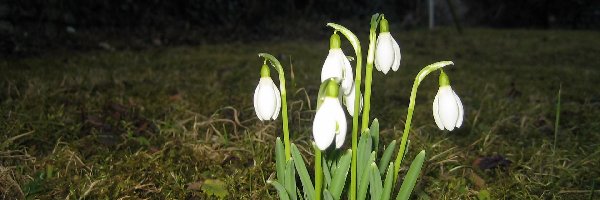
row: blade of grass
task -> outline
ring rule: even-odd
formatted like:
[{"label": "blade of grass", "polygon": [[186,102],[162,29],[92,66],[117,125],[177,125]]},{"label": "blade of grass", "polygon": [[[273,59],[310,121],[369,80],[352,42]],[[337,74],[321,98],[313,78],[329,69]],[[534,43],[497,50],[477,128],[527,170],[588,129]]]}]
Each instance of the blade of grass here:
[{"label": "blade of grass", "polygon": [[289,195],[292,200],[296,200],[297,198],[296,190],[295,169],[293,160],[288,160],[287,163],[286,167],[284,183],[287,191]]},{"label": "blade of grass", "polygon": [[341,197],[341,195],[345,185],[345,183],[349,169],[349,167],[351,163],[352,152],[349,148],[349,150],[347,150],[345,154],[340,158],[337,169],[335,169],[332,175],[332,179],[330,187],[329,185],[329,190],[334,200],[339,200]]},{"label": "blade of grass", "polygon": [[391,196],[391,192],[393,187],[393,178],[394,180],[393,171],[393,162],[389,164],[388,169],[386,174],[386,178],[384,182],[383,190],[381,196],[380,200],[389,200]]},{"label": "blade of grass", "polygon": [[402,184],[399,192],[396,198],[396,200],[405,200],[409,198],[419,175],[425,158],[425,152],[423,149],[415,158],[411,164],[411,165],[408,171]]},{"label": "blade of grass", "polygon": [[278,182],[274,180],[269,180],[266,182],[274,186],[278,192],[280,199],[281,200],[289,200],[289,195],[283,185],[282,185]]},{"label": "blade of grass", "polygon": [[313,184],[311,180],[304,161],[296,145],[295,144],[291,144],[291,151],[293,160],[295,164],[296,169],[301,181],[301,182],[303,186],[303,191],[308,198],[309,200],[313,200],[315,196],[315,193]]},{"label": "blade of grass", "polygon": [[283,182],[281,183],[285,183],[285,177],[284,179],[285,173],[286,162],[285,159],[285,153],[284,146],[280,138],[281,137],[277,137],[276,142],[275,152],[276,166],[277,180]]},{"label": "blade of grass", "polygon": [[382,180],[382,178],[379,172],[377,165],[373,162],[370,166],[369,170],[371,174],[370,175],[370,192],[371,200],[379,200],[383,191]]},{"label": "blade of grass", "polygon": [[385,166],[387,166],[390,161],[395,149],[396,144],[396,140],[393,140],[386,148],[381,158],[379,163],[379,167],[380,175],[383,175],[385,171]]}]

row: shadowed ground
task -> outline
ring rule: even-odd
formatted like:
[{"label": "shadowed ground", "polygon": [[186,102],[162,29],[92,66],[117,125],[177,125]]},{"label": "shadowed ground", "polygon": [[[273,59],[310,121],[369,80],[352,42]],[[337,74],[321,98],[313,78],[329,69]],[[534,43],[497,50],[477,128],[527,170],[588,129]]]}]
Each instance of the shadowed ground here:
[{"label": "shadowed ground", "polygon": [[[320,41],[295,41],[272,43],[241,43],[128,51],[52,52],[40,57],[3,60],[0,64],[0,185],[0,195],[7,197],[118,199],[194,199],[217,198],[202,191],[202,184],[208,180],[220,180],[225,183],[229,199],[254,199],[275,198],[275,190],[265,182],[274,171],[274,140],[281,132],[281,120],[263,123],[256,118],[252,105],[252,96],[259,78],[260,60],[256,53],[267,52],[277,55],[287,71],[291,137],[312,161],[307,143],[312,139],[311,128],[322,63],[327,53],[328,37]],[[379,118],[382,128],[382,145],[400,137],[404,123],[409,92],[414,77],[421,67],[440,60],[453,60],[456,64],[447,71],[453,87],[465,105],[465,122],[457,132],[444,132],[436,129],[431,112],[431,104],[437,88],[437,73],[427,78],[419,89],[408,158],[413,158],[420,148],[428,151],[421,177],[413,194],[420,199],[474,199],[488,192],[493,199],[574,199],[591,198],[593,182],[600,186],[600,135],[600,89],[600,39],[597,32],[569,31],[491,30],[481,29],[467,30],[461,36],[451,29],[432,31],[419,30],[393,33],[403,50],[400,71],[386,75],[375,73],[371,116]],[[558,137],[555,142],[556,97],[562,83],[561,110]],[[342,41],[346,54],[351,55],[350,44]],[[600,196],[597,185],[595,197]]]}]

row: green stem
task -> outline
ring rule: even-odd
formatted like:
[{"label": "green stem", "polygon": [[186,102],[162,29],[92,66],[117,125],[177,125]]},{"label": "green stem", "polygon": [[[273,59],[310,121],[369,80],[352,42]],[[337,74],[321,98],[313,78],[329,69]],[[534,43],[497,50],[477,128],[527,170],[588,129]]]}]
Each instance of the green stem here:
[{"label": "green stem", "polygon": [[315,151],[315,200],[321,200],[323,178],[322,163],[322,158],[321,151],[313,142],[313,146]]},{"label": "green stem", "polygon": [[351,173],[350,200],[356,200],[357,176],[357,148],[358,138],[357,134],[358,130],[358,117],[360,102],[360,92],[362,68],[362,56],[360,43],[357,37],[351,31],[344,27],[340,25],[333,23],[328,23],[327,25],[342,33],[349,41],[352,45],[355,51],[356,59],[355,87],[355,103],[352,130],[352,152]]},{"label": "green stem", "polygon": [[365,89],[363,110],[362,115],[362,119],[361,134],[368,128],[370,109],[371,92],[372,84],[372,74],[373,68],[374,58],[376,43],[376,32],[379,22],[384,15],[374,14],[372,17],[370,25],[369,46],[367,57],[365,72]]},{"label": "green stem", "polygon": [[280,88],[281,98],[281,106],[283,129],[284,135],[284,139],[285,155],[286,161],[290,160],[291,156],[290,142],[289,133],[288,122],[287,103],[285,81],[285,77],[283,68],[279,61],[273,56],[267,53],[259,53],[258,56],[270,61],[271,65],[276,69],[279,75]]},{"label": "green stem", "polygon": [[415,103],[417,91],[419,85],[422,80],[431,72],[444,67],[448,65],[453,65],[453,61],[441,61],[429,65],[423,68],[417,75],[414,82],[411,92],[410,100],[408,110],[406,121],[401,141],[399,150],[396,159],[394,163],[394,183],[398,178],[398,174],[400,167],[400,165],[406,152],[405,151],[412,119]]}]

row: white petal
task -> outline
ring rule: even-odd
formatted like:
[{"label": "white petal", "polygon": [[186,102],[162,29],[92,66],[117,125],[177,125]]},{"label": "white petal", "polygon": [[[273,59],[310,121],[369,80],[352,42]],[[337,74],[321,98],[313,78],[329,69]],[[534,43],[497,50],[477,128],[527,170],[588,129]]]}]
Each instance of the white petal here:
[{"label": "white petal", "polygon": [[254,106],[255,112],[257,116],[259,119],[259,120],[263,121],[264,120],[259,113],[258,100],[259,102],[258,95],[260,88],[260,84],[258,84],[255,90],[254,97]]},{"label": "white petal", "polygon": [[391,36],[389,32],[384,32],[386,33],[380,33],[377,40],[377,43],[375,55],[375,65],[379,67],[376,68],[381,71],[385,74],[387,74],[391,67],[394,61],[394,53]]},{"label": "white petal", "polygon": [[433,103],[433,114],[435,122],[437,126],[440,130],[444,130],[444,127],[440,119],[439,114],[439,95],[439,89],[438,92],[435,97]]},{"label": "white petal", "polygon": [[334,112],[335,116],[334,116],[337,123],[337,125],[338,129],[335,137],[336,147],[337,148],[339,148],[343,146],[345,140],[347,128],[347,124],[344,112],[340,104],[338,102],[338,106]]},{"label": "white petal", "polygon": [[274,84],[271,78],[261,78],[259,85],[260,88],[258,92],[258,100],[257,102],[259,119],[260,118],[267,120],[271,119],[276,109],[276,96],[277,96],[273,91]]},{"label": "white petal", "polygon": [[[346,106],[346,109],[351,116],[353,116],[354,112],[355,95],[355,91],[354,84],[351,89],[351,93],[347,94],[349,95],[344,95],[344,101],[343,101]],[[363,104],[363,98],[361,94],[360,96],[360,100],[359,115],[362,110]]]},{"label": "white petal", "polygon": [[393,71],[397,71],[399,68],[401,59],[400,48],[398,44],[392,36],[391,38],[393,46],[394,54],[394,60],[392,65],[392,69]]},{"label": "white petal", "polygon": [[455,127],[458,120],[458,116],[459,112],[458,110],[458,106],[455,100],[454,94],[450,86],[443,86],[438,90],[439,98],[439,108],[438,106],[440,116],[439,116],[444,126],[447,130],[452,131]]},{"label": "white petal", "polygon": [[324,150],[332,144],[335,134],[336,129],[335,110],[335,103],[340,104],[334,99],[330,98],[326,98],[323,103],[321,107],[318,109],[313,122],[313,135],[316,144],[319,149]]},{"label": "white petal", "polygon": [[278,116],[281,108],[281,94],[275,84],[273,82],[272,88],[273,86],[273,91],[276,98],[276,103],[275,112],[273,114],[272,118],[273,120],[277,119]]},{"label": "white petal", "polygon": [[354,82],[354,80],[352,68],[349,61],[342,51],[340,51],[340,59],[342,60],[343,66],[343,79],[341,85],[341,90],[342,90],[344,94],[346,94],[350,93],[351,88]]},{"label": "white petal", "polygon": [[455,97],[455,99],[457,103],[459,112],[458,121],[456,123],[456,127],[459,128],[462,124],[464,115],[464,111],[462,103],[460,99],[456,94],[453,90],[453,92]]},{"label": "white petal", "polygon": [[328,79],[331,78],[337,78],[341,80],[343,78],[342,73],[342,68],[341,61],[339,57],[339,52],[341,52],[341,49],[331,49],[323,65],[322,71],[321,74],[321,82],[323,82]]}]

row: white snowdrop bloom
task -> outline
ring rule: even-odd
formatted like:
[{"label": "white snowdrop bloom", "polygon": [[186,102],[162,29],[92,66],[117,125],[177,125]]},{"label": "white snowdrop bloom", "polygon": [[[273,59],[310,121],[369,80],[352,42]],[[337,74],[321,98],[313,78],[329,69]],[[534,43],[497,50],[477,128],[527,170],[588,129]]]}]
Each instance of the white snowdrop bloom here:
[{"label": "white snowdrop bloom", "polygon": [[[355,96],[355,91],[354,84],[353,84],[350,90],[351,90],[349,94],[345,95],[342,96],[344,104],[346,107],[346,109],[351,116],[354,116],[354,112]],[[363,97],[361,93],[360,98],[359,116],[362,110],[363,104]]]},{"label": "white snowdrop bloom", "polygon": [[401,59],[400,48],[398,44],[389,32],[387,20],[385,18],[380,21],[380,32],[377,40],[375,54],[375,68],[379,71],[383,72],[384,74],[388,73],[390,69],[396,72],[399,68]]},{"label": "white snowdrop bloom", "polygon": [[334,139],[336,148],[340,148],[343,144],[345,139],[347,128],[347,124],[344,111],[337,96],[339,94],[337,83],[331,82],[327,87],[327,93],[325,98],[319,109],[317,111],[313,123],[313,136],[317,147],[321,150],[325,150],[330,146]]},{"label": "white snowdrop bloom", "polygon": [[434,119],[436,124],[441,131],[445,129],[451,131],[455,128],[459,128],[462,124],[464,113],[463,105],[460,99],[453,90],[449,84],[449,80],[446,75],[443,71],[440,76],[440,86],[433,103],[433,113]]},{"label": "white snowdrop bloom", "polygon": [[330,49],[327,57],[323,65],[321,75],[321,82],[331,78],[335,78],[341,81],[341,88],[344,94],[348,94],[352,85],[354,80],[353,75],[352,68],[348,59],[343,52],[340,47],[340,41],[339,36],[336,32],[331,36],[330,43]]},{"label": "white snowdrop bloom", "polygon": [[267,65],[263,65],[261,72],[261,77],[258,85],[255,90],[254,97],[254,106],[256,114],[261,121],[269,120],[277,118],[281,107],[281,98],[280,93],[278,89],[269,75],[269,69]]}]

